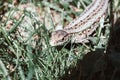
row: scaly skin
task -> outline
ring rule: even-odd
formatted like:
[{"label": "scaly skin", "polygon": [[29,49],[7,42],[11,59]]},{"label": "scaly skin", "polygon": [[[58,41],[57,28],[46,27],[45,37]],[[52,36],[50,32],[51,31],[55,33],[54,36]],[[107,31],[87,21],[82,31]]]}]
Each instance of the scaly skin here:
[{"label": "scaly skin", "polygon": [[102,17],[104,17],[107,10],[108,5],[109,1],[110,0],[93,0],[93,1],[84,11],[79,17],[75,19],[65,27],[63,28],[65,29],[54,31],[51,36],[50,43],[51,46],[56,46],[61,45],[68,41],[70,38],[72,42],[73,43],[79,43],[86,42],[87,37],[95,31],[97,27],[96,25],[97,21],[98,23]]}]

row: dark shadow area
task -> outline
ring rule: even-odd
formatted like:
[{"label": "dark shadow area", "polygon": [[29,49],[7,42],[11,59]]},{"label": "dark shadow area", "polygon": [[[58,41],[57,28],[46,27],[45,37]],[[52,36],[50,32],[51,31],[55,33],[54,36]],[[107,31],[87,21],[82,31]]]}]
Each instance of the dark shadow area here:
[{"label": "dark shadow area", "polygon": [[77,62],[77,66],[73,68],[68,68],[70,69],[66,70],[66,74],[60,78],[62,79],[60,80],[87,80],[85,79],[89,78],[89,74],[94,73],[93,69],[94,71],[94,66],[96,65],[94,65],[97,61],[99,59],[103,56],[101,55],[105,55],[103,53],[104,50],[98,49],[96,51],[92,52],[86,54],[82,60],[78,60]]}]

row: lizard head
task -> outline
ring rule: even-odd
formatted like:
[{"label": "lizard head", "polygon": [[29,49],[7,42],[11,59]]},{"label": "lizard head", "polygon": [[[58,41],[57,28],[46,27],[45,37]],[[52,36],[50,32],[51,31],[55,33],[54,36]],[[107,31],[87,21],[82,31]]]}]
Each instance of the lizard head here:
[{"label": "lizard head", "polygon": [[69,40],[69,36],[70,37],[66,31],[60,30],[56,30],[58,31],[54,31],[51,36],[50,43],[51,46],[56,46],[61,45]]}]

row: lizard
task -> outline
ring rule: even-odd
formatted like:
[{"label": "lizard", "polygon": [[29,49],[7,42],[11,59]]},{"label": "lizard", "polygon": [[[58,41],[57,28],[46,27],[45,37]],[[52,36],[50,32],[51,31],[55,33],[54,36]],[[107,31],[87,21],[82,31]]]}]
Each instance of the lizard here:
[{"label": "lizard", "polygon": [[62,45],[66,42],[70,40],[71,40],[72,43],[80,43],[87,42],[87,40],[88,36],[92,34],[96,29],[98,26],[98,22],[100,22],[101,18],[105,18],[106,13],[108,8],[109,0],[92,0],[92,1],[80,15],[80,16],[76,18],[72,21],[66,26],[63,29],[54,31],[55,32],[52,32],[51,36],[50,41],[49,41],[51,46],[55,46]]}]

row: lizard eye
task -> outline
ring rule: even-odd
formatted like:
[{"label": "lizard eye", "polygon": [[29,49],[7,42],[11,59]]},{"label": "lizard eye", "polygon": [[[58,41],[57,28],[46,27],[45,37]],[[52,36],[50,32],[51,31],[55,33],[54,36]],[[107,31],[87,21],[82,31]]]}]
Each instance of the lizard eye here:
[{"label": "lizard eye", "polygon": [[62,41],[66,39],[64,38],[63,36]]}]

